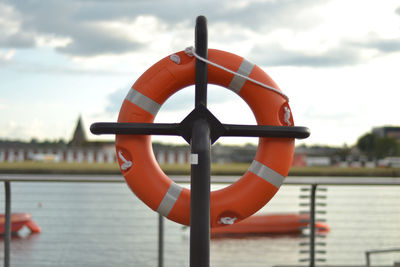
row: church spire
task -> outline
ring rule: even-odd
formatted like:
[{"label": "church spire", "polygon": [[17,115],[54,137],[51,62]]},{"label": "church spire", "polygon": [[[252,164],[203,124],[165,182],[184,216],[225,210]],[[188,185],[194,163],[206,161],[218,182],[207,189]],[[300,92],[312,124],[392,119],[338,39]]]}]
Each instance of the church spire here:
[{"label": "church spire", "polygon": [[81,115],[80,115],[77,122],[75,130],[73,134],[73,136],[70,142],[70,145],[75,146],[81,146],[87,142],[86,136],[83,125]]}]

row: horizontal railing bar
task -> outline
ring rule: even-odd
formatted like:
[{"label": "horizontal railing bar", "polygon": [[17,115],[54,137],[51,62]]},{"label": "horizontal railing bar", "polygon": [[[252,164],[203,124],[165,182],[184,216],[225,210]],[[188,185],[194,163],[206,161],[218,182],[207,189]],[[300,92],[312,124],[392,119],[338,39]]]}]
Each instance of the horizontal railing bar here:
[{"label": "horizontal railing bar", "polygon": [[383,249],[369,250],[365,251],[365,253],[372,254],[383,253],[396,252],[400,252],[400,248],[392,248],[388,249]]},{"label": "horizontal railing bar", "polygon": [[[322,265],[325,267],[367,267],[364,265],[339,265],[335,264],[337,265]],[[275,265],[272,267],[299,267],[299,265]],[[387,265],[374,265],[374,267],[387,267]],[[308,260],[309,259],[304,259],[299,261],[303,261],[303,262]]]},{"label": "horizontal railing bar", "polygon": [[309,184],[328,185],[400,185],[400,177],[287,177],[284,182],[286,184],[311,185]]},{"label": "horizontal railing bar", "polygon": [[[0,181],[23,182],[104,182],[117,183],[125,181],[122,175],[93,175],[71,174],[0,174]],[[400,185],[400,177],[381,177],[377,178],[367,177],[287,177],[284,182],[284,184],[291,185],[310,185],[314,184],[323,185],[338,185],[336,186],[345,185]],[[233,183],[241,177],[235,176],[211,176],[211,182],[224,184],[225,183]],[[171,176],[171,179],[179,183],[190,183],[190,176]]]}]

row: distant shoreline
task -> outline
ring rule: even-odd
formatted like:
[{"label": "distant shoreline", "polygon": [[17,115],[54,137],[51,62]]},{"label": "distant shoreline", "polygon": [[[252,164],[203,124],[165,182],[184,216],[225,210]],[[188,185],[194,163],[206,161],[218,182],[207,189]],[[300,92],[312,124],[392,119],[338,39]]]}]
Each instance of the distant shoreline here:
[{"label": "distant shoreline", "polygon": [[[0,174],[22,173],[23,174],[92,174],[111,175],[120,174],[120,171],[116,163],[93,164],[85,163],[72,163],[22,162],[4,163],[0,163]],[[400,168],[352,168],[330,167],[292,167],[288,176],[321,176],[362,177],[400,177]],[[249,167],[249,163],[236,163],[232,164],[212,164],[211,169],[211,175],[222,175],[241,176]],[[170,165],[160,165],[167,175],[190,175],[190,164],[172,164]]]}]

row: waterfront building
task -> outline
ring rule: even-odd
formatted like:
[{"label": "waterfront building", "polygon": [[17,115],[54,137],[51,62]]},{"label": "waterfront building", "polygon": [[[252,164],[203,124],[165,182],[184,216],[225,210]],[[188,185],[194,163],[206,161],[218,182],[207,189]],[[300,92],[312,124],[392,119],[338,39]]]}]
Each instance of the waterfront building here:
[{"label": "waterfront building", "polygon": [[387,137],[396,139],[399,143],[400,141],[400,127],[398,126],[385,126],[381,127],[376,127],[372,129],[372,133],[377,136],[380,137]]},{"label": "waterfront building", "polygon": [[[4,140],[0,140],[0,162],[13,162],[36,161],[58,162],[77,163],[116,163],[115,141],[92,141],[88,140],[83,124],[82,118],[79,117],[75,128],[73,132],[71,140],[68,142],[61,140],[53,142],[48,141],[40,142],[33,138],[30,142]],[[153,143],[153,150],[156,158],[160,164],[184,164],[189,162],[190,148],[186,145],[170,145],[158,143]]]},{"label": "waterfront building", "polygon": [[[4,140],[0,140],[0,162],[46,161],[50,162],[85,163],[116,163],[115,141],[91,141],[87,137],[84,125],[81,116],[78,119],[70,141],[59,140],[51,142],[49,141],[40,142],[34,139],[28,142]],[[296,147],[292,165],[300,167],[309,166],[328,166],[332,165],[341,166],[353,166],[355,162],[365,162],[356,147],[349,147],[309,146],[301,145]],[[224,145],[216,142],[211,148],[211,156],[212,162],[221,164],[228,163],[251,163],[256,153],[257,145],[251,143],[243,145]],[[157,142],[153,142],[152,147],[156,160],[161,164],[189,164],[190,158],[190,146],[186,144],[166,144]],[[400,127],[387,126],[374,128],[373,133],[383,137],[393,137],[400,141]],[[397,160],[395,163],[392,159],[388,165],[398,166]]]}]

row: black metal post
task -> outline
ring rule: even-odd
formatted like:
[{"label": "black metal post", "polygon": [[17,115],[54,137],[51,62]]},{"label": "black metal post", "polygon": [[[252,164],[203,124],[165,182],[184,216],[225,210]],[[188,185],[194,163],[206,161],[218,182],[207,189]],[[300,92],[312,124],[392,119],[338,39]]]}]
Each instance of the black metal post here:
[{"label": "black metal post", "polygon": [[[210,262],[210,168],[211,158],[210,149],[211,145],[210,134],[210,127],[206,119],[198,118],[193,124],[191,140],[191,203],[190,226],[190,267],[208,267]],[[196,79],[195,106],[203,105],[207,105],[207,64],[196,59]],[[205,16],[199,16],[196,21],[195,41],[196,51],[202,57],[207,57],[207,24]]]},{"label": "black metal post", "polygon": [[158,267],[163,267],[164,265],[164,220],[163,215],[159,214],[158,215]]},{"label": "black metal post", "polygon": [[310,267],[314,267],[315,265],[315,205],[317,184],[313,184],[311,188],[310,203]]},{"label": "black metal post", "polygon": [[204,120],[199,120],[194,124],[193,131],[191,149],[192,153],[191,176],[191,200],[190,233],[190,267],[205,267],[209,266],[210,244],[210,156],[210,134],[207,122]]},{"label": "black metal post", "polygon": [[5,184],[5,230],[4,251],[4,267],[9,267],[10,265],[10,252],[11,232],[11,192],[10,183],[11,182],[7,181],[3,184]]},{"label": "black metal post", "polygon": [[[207,100],[208,68],[207,63],[204,62],[196,58],[196,76],[195,103],[195,107],[201,104],[207,107]],[[207,24],[207,20],[204,16],[200,16],[196,18],[195,35],[195,50],[197,54],[204,58],[208,58],[208,37]]]}]

